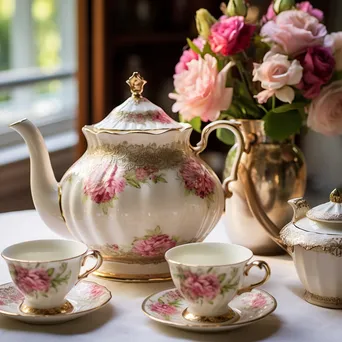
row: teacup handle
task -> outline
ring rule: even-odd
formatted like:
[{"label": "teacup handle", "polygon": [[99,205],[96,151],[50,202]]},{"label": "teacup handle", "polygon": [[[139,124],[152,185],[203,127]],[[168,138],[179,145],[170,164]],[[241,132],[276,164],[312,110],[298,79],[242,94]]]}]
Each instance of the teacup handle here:
[{"label": "teacup handle", "polygon": [[261,269],[265,269],[265,274],[264,278],[260,281],[256,283],[250,285],[238,290],[236,295],[240,295],[246,292],[250,292],[253,289],[265,283],[269,278],[271,274],[271,270],[268,264],[265,262],[261,260],[255,260],[245,266],[244,275],[248,277],[249,272],[252,267],[256,266]]},{"label": "teacup handle", "polygon": [[95,258],[97,261],[95,265],[90,269],[86,271],[78,276],[78,280],[80,280],[86,278],[87,276],[95,271],[102,265],[103,259],[99,251],[95,250],[89,250],[83,258],[82,262],[82,266],[84,266],[86,260],[90,257]]}]

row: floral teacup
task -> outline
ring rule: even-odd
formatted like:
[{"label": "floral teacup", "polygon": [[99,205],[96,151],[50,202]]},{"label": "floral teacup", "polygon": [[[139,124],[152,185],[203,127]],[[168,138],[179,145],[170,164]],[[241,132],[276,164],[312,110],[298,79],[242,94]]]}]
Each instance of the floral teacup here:
[{"label": "floral teacup", "polygon": [[[187,301],[189,306],[184,314],[184,318],[198,320],[198,318],[213,321],[209,317],[222,317],[223,320],[234,317],[234,314],[227,304],[237,295],[250,291],[254,288],[261,285],[267,281],[270,275],[270,267],[263,261],[255,261],[248,263],[253,255],[252,251],[242,246],[225,243],[193,243],[172,248],[166,252],[165,257],[170,267],[171,276],[176,287]],[[244,277],[248,275],[249,271],[254,265],[264,269],[266,274],[262,280],[256,284],[252,284],[246,287],[242,287]]]},{"label": "floral teacup", "polygon": [[[52,313],[68,312],[72,304],[66,302],[65,297],[76,284],[80,280],[86,277],[100,267],[102,263],[102,258],[99,252],[95,250],[88,250],[87,246],[80,242],[65,240],[35,240],[16,244],[8,247],[2,252],[2,256],[6,261],[13,281],[16,286],[23,294],[25,299],[21,307],[22,311],[29,313],[34,313],[40,310],[46,310]],[[92,268],[80,274],[81,268],[88,257],[92,257],[96,259],[96,263]]]}]

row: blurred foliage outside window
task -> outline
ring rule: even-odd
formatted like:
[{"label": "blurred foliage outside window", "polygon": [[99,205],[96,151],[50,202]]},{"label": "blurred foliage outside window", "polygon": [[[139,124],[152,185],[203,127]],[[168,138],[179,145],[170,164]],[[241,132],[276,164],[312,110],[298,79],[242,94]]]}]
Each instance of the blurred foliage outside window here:
[{"label": "blurred foliage outside window", "polygon": [[[19,71],[28,68],[55,69],[69,63],[69,61],[63,61],[61,27],[68,20],[72,19],[70,35],[74,34],[73,26],[76,24],[72,14],[66,18],[59,11],[63,5],[69,6],[75,0],[0,0],[0,80],[1,78],[1,71],[17,71],[19,76]],[[65,84],[68,83],[69,90],[71,82],[73,82],[72,88],[76,87],[75,82],[71,80],[64,81],[60,80],[51,80],[33,84],[29,87],[21,87],[10,89],[0,90],[0,110],[3,109],[0,115],[0,124],[6,124],[18,115],[22,115],[23,108],[30,106],[39,99],[45,99],[44,103],[38,107],[36,106],[30,110],[35,111],[40,117],[49,112],[49,107],[55,99],[58,95],[63,100],[61,93],[66,93],[66,89]],[[17,67],[14,62],[13,50],[20,56],[16,56],[16,61],[22,60]],[[25,101],[19,99],[18,88],[21,93],[26,92]],[[28,39],[32,42],[30,46],[31,51],[24,51]],[[27,26],[21,22],[29,21],[30,32],[27,32]],[[55,100],[54,111],[57,112],[56,104],[60,111],[61,107]],[[12,118],[5,119],[6,111],[12,113],[6,115]],[[28,12],[18,6],[25,6],[25,9],[30,8]],[[72,95],[76,95],[74,91],[68,92]],[[21,15],[26,17],[21,21]],[[28,113],[25,117],[31,117]],[[52,97],[52,102],[48,102]]]}]

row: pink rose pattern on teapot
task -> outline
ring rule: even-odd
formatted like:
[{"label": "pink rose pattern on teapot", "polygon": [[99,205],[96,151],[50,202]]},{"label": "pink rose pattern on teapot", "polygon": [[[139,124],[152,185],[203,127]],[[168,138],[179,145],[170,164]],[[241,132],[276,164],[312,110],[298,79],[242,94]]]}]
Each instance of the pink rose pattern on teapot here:
[{"label": "pink rose pattern on teapot", "polygon": [[[123,192],[126,186],[131,186],[140,189],[142,185],[150,182],[154,184],[163,183],[168,183],[165,175],[156,168],[151,166],[140,167],[132,171],[126,172],[116,164],[112,165],[108,165],[105,170],[93,172],[84,182],[83,190],[86,197],[90,197],[92,201],[98,204],[109,204],[107,205],[102,205],[102,210],[106,215],[108,212],[108,206],[113,207],[112,201],[117,199],[119,194]],[[215,188],[215,184],[209,172],[194,158],[187,158],[182,164],[179,170],[179,177],[184,184],[186,194],[192,194],[197,196],[210,202]]]},{"label": "pink rose pattern on teapot", "polygon": [[170,237],[169,235],[163,233],[160,227],[158,225],[155,229],[151,230],[147,230],[145,235],[142,237],[135,237],[131,244],[127,246],[123,245],[119,246],[118,244],[108,244],[104,246],[92,246],[95,248],[102,251],[105,255],[116,256],[130,257],[135,258],[137,257],[150,258],[150,259],[163,257],[164,253],[169,249],[181,244],[186,243],[175,236]]}]

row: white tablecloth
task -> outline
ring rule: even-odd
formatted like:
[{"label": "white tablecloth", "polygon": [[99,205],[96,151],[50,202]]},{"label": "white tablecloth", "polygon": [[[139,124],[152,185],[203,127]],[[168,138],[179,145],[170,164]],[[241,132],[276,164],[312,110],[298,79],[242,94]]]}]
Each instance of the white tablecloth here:
[{"label": "white tablecloth", "polygon": [[[61,325],[40,326],[30,325],[4,317],[0,315],[0,342],[46,342],[63,341],[96,342],[147,341],[151,342],[186,341],[203,341],[207,342],[234,341],[242,342],[259,341],[319,342],[326,341],[342,341],[342,310],[333,310],[316,307],[307,303],[302,299],[303,289],[297,277],[293,263],[287,255],[278,257],[262,257],[271,266],[272,274],[271,279],[262,288],[272,294],[278,300],[278,307],[275,312],[266,318],[252,325],[233,331],[214,334],[203,334],[183,331],[171,327],[167,327],[152,321],[141,312],[141,304],[144,298],[154,292],[173,287],[172,282],[152,284],[131,284],[114,282],[93,277],[98,282],[108,287],[112,292],[113,297],[110,303],[100,310],[78,319]],[[0,250],[11,244],[27,240],[53,238],[57,237],[42,222],[35,211],[0,214]],[[207,241],[228,241],[223,225],[220,223],[208,237]],[[0,259],[0,283],[11,281],[5,262]],[[252,278],[257,276],[255,272]]]}]

